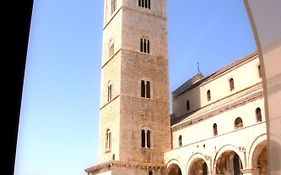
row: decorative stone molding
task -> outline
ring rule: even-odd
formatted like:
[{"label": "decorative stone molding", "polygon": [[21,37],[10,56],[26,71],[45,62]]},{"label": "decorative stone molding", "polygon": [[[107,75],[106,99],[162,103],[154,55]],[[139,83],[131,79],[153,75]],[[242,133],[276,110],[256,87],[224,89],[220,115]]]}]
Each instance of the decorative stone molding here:
[{"label": "decorative stone molding", "polygon": [[148,169],[165,169],[166,167],[166,165],[164,164],[146,163],[135,162],[125,161],[107,161],[107,162],[100,164],[96,165],[86,169],[85,171],[88,173],[92,173],[100,171],[108,171],[113,167],[122,167],[131,168]]}]

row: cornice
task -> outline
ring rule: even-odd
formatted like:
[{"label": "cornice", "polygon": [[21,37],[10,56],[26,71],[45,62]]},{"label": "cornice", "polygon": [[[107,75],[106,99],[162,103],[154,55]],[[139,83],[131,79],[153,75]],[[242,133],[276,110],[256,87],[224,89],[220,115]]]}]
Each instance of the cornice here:
[{"label": "cornice", "polygon": [[115,160],[117,161],[111,160],[113,161],[108,161],[91,167],[84,170],[88,173],[92,173],[102,171],[108,171],[112,169],[112,168],[121,167],[130,168],[147,169],[165,169],[166,165],[164,164],[148,163],[144,163],[128,161],[121,161]]}]

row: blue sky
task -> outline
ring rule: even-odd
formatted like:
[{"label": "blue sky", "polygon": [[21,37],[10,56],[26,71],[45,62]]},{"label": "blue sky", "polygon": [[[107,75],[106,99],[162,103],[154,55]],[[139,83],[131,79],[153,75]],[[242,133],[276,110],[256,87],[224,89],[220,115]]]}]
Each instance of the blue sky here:
[{"label": "blue sky", "polygon": [[[103,7],[103,0],[35,0],[32,19],[22,101],[16,161],[15,175],[59,175],[63,174],[72,175],[85,175],[84,169],[96,163],[97,154],[100,84]],[[204,0],[167,0],[168,34],[169,70],[170,88],[171,92],[198,71],[196,65],[199,61],[201,73],[207,75],[247,54],[253,52],[256,48],[246,11],[242,0],[218,0],[214,1]]]}]

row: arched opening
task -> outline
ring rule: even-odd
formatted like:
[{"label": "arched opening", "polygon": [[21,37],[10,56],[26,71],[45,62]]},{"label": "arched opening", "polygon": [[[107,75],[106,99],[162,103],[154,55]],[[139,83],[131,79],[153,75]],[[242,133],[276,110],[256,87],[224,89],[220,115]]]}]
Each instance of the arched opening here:
[{"label": "arched opening", "polygon": [[257,110],[255,111],[256,113],[256,121],[258,122],[262,121],[262,117],[261,110],[259,107],[255,109]]},{"label": "arched opening", "polygon": [[112,84],[110,80],[107,85],[107,100],[108,102],[112,100]]},{"label": "arched opening", "polygon": [[111,133],[110,129],[107,129],[106,134],[106,138],[105,149],[106,151],[110,151],[111,147]]},{"label": "arched opening", "polygon": [[207,100],[210,101],[211,99],[211,93],[209,89],[207,92]]},{"label": "arched opening", "polygon": [[266,147],[267,142],[265,141],[264,141],[257,145],[253,153],[252,164],[252,166],[255,170],[255,175],[263,175],[267,173],[267,164],[268,166],[267,157],[267,145]]},{"label": "arched opening", "polygon": [[191,165],[188,172],[188,175],[207,175],[208,173],[208,168],[206,163],[203,159],[199,158],[199,159],[194,160]]},{"label": "arched opening", "polygon": [[180,135],[178,139],[178,142],[180,148],[182,145],[182,135]]},{"label": "arched opening", "polygon": [[261,77],[261,68],[259,64],[258,66],[258,73],[260,79]]},{"label": "arched opening", "polygon": [[235,79],[231,78],[230,77],[229,82],[230,91],[234,90],[234,80]]},{"label": "arched opening", "polygon": [[219,174],[239,175],[241,175],[242,174],[241,169],[243,169],[241,159],[240,159],[238,154],[233,151],[226,151],[228,152],[224,152],[217,161],[216,166],[216,173]]},{"label": "arched opening", "polygon": [[215,122],[213,125],[213,135],[216,136],[218,134],[217,125]]},{"label": "arched opening", "polygon": [[176,164],[171,164],[168,168],[167,172],[169,173],[166,175],[182,175],[182,173],[180,167]]},{"label": "arched opening", "polygon": [[243,120],[239,117],[235,119],[234,124],[235,129],[243,127]]}]

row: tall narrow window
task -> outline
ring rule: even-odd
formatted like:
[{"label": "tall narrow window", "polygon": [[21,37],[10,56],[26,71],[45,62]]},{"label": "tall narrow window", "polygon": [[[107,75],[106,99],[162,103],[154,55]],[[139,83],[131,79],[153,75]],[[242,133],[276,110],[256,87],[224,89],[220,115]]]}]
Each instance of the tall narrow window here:
[{"label": "tall narrow window", "polygon": [[145,81],[143,79],[141,82],[141,97],[145,97]]},{"label": "tall narrow window", "polygon": [[111,133],[109,129],[107,129],[106,134],[106,141],[105,150],[108,151],[111,149]]},{"label": "tall narrow window", "polygon": [[146,137],[147,141],[147,148],[150,148],[151,146],[151,135],[150,130],[147,130],[147,139]]},{"label": "tall narrow window", "polygon": [[110,57],[114,55],[114,41],[111,39],[109,43],[109,57]]},{"label": "tall narrow window", "polygon": [[258,73],[260,79],[261,77],[261,68],[259,64],[258,66]]},{"label": "tall narrow window", "polygon": [[116,9],[116,0],[111,0],[111,15]]},{"label": "tall narrow window", "polygon": [[148,80],[146,83],[146,97],[149,98],[150,98],[150,82]]},{"label": "tall narrow window", "polygon": [[141,147],[144,148],[151,148],[151,136],[152,138],[151,131],[148,129],[142,129],[141,132]]},{"label": "tall narrow window", "polygon": [[188,112],[190,109],[190,103],[188,99],[186,102],[186,108]]},{"label": "tall narrow window", "polygon": [[147,81],[141,80],[141,97],[151,98],[151,85],[149,81]]},{"label": "tall narrow window", "polygon": [[256,108],[256,118],[257,122],[258,122],[262,121],[262,117],[261,110],[258,106],[258,108]]},{"label": "tall narrow window", "polygon": [[140,39],[140,52],[145,53],[150,53],[150,41],[145,37],[144,37]]},{"label": "tall narrow window", "polygon": [[207,92],[207,100],[210,101],[211,99],[211,93],[209,89]]},{"label": "tall narrow window", "polygon": [[138,5],[139,7],[143,7],[149,9],[150,9],[150,5],[151,7],[150,3],[151,5],[150,0],[138,0]]},{"label": "tall narrow window", "polygon": [[147,44],[146,39],[142,39],[144,40],[143,45],[143,49],[144,47],[143,52],[146,53],[147,53]]},{"label": "tall narrow window", "polygon": [[144,149],[145,145],[145,130],[141,130],[141,147],[143,147]]},{"label": "tall narrow window", "polygon": [[182,145],[182,135],[180,135],[178,139],[178,142],[180,148]]},{"label": "tall narrow window", "polygon": [[151,171],[149,171],[149,175],[153,175],[153,172]]},{"label": "tall narrow window", "polygon": [[241,118],[239,117],[237,118],[236,118],[234,122],[234,126],[236,129],[239,128],[243,127],[243,122]]},{"label": "tall narrow window", "polygon": [[234,80],[235,79],[231,78],[229,80],[230,91],[234,90]]},{"label": "tall narrow window", "polygon": [[141,38],[140,43],[140,52],[143,52],[143,38]]},{"label": "tall narrow window", "polygon": [[150,48],[149,44],[150,46],[149,41],[148,39],[146,45],[147,49],[146,47],[146,53],[149,53],[150,51],[150,49],[149,46]]},{"label": "tall narrow window", "polygon": [[112,97],[112,84],[110,80],[108,83],[107,89],[108,87],[108,93],[107,100],[108,102],[111,101]]},{"label": "tall narrow window", "polygon": [[217,128],[217,124],[215,122],[213,125],[213,134],[215,137],[218,133]]}]

